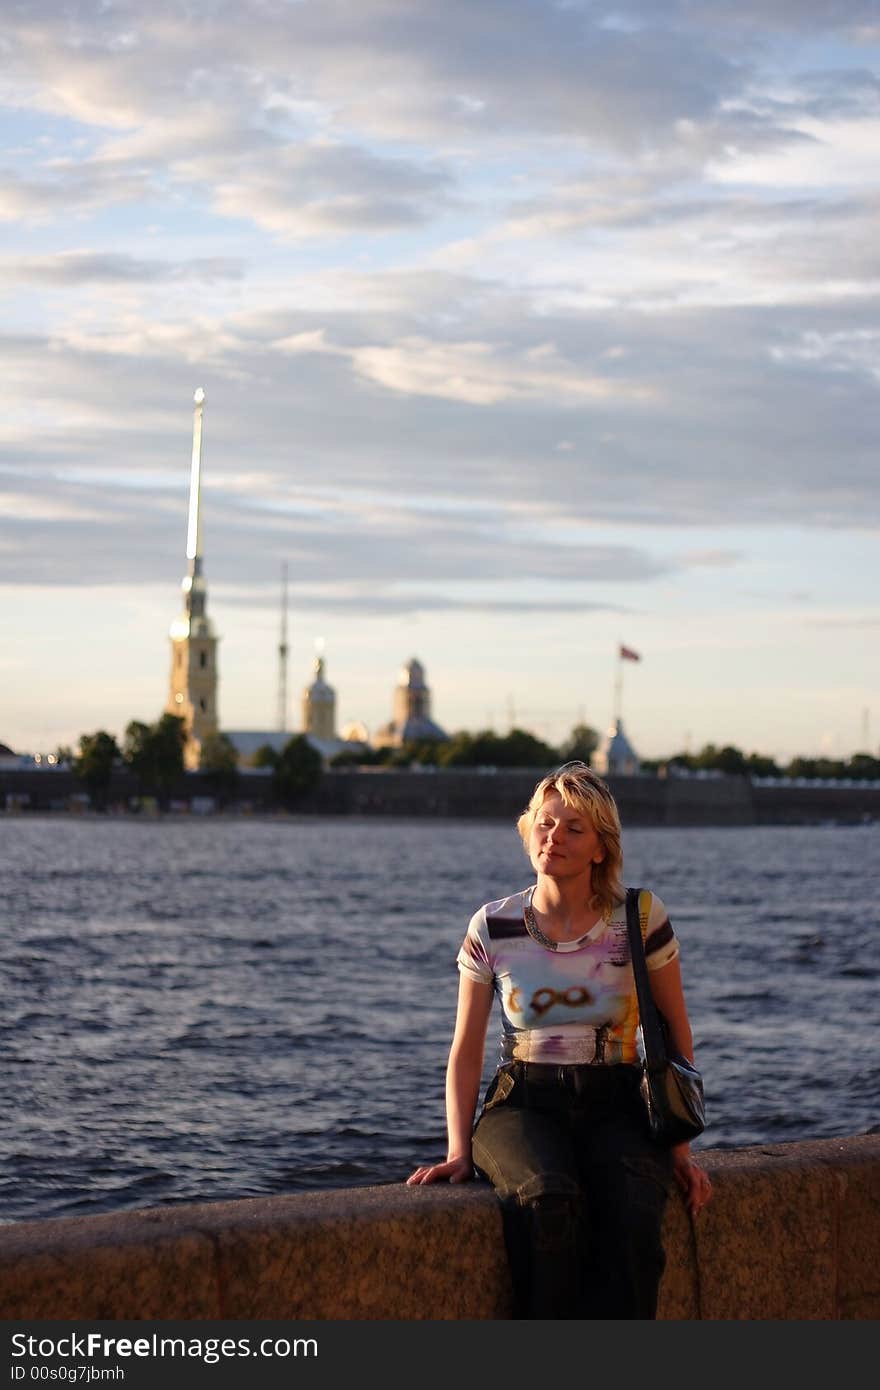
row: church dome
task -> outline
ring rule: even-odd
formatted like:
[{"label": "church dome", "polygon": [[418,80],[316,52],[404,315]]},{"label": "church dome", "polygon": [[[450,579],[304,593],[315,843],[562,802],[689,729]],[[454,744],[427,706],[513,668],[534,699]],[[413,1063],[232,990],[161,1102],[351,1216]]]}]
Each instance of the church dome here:
[{"label": "church dome", "polygon": [[424,667],[417,659],[413,658],[400,669],[400,684],[411,689],[422,689],[426,687]]},{"label": "church dome", "polygon": [[345,726],[342,731],[342,738],[348,742],[368,744],[369,740],[369,732],[366,724],[361,721],[353,721]]},{"label": "church dome", "polygon": [[638,775],[641,769],[640,760],[624,731],[622,720],[617,719],[608,731],[593,759],[593,768],[603,776],[621,776]]},{"label": "church dome", "polygon": [[313,703],[329,703],[335,700],[335,693],[333,689],[324,679],[324,672],[325,666],[323,658],[317,657],[314,664],[315,678],[307,688],[306,693],[308,699]]},{"label": "church dome", "polygon": [[336,739],[335,723],[336,715],[336,693],[324,677],[325,665],[323,657],[317,656],[314,665],[314,680],[303,690],[302,705],[302,721],[304,733],[324,741]]}]

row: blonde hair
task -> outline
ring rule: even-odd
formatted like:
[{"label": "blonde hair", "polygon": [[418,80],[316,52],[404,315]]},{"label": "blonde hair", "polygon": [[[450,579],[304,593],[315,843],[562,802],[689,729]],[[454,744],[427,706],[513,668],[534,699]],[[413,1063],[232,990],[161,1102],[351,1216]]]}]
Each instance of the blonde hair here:
[{"label": "blonde hair", "polygon": [[548,774],[537,784],[527,807],[517,821],[517,829],[527,853],[534,822],[548,793],[557,790],[567,806],[587,816],[600,839],[604,852],[604,859],[592,869],[593,904],[608,912],[625,897],[622,880],[623,855],[621,841],[622,831],[618,809],[608,786],[586,763],[576,761],[565,764]]}]

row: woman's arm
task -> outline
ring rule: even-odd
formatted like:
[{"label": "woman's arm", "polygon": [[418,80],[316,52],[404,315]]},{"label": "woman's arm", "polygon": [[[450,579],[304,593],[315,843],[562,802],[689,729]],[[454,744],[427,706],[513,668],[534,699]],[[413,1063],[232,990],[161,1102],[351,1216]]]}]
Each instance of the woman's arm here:
[{"label": "woman's arm", "polygon": [[492,984],[475,981],[462,972],[460,976],[457,1018],[446,1071],[446,1106],[448,1141],[447,1158],[445,1162],[417,1168],[406,1181],[410,1185],[430,1182],[445,1178],[452,1182],[466,1181],[473,1177],[471,1137],[482,1072],[486,1034],[493,998]]},{"label": "woman's arm", "polygon": [[679,960],[677,956],[659,969],[648,972],[652,998],[667,1023],[673,1048],[693,1064],[693,1039],[683,992]]},{"label": "woman's arm", "polygon": [[[684,997],[679,961],[677,957],[659,969],[648,972],[652,998],[667,1022],[672,1048],[694,1064],[693,1038]],[[672,1146],[671,1150],[675,1177],[684,1194],[687,1208],[694,1216],[711,1197],[711,1184],[707,1174],[692,1159],[688,1142]]]}]

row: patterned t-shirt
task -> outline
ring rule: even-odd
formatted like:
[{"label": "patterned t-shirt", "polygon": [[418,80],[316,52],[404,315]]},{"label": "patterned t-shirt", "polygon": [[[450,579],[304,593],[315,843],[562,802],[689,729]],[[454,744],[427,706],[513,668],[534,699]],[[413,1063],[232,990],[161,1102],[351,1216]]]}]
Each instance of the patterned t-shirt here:
[{"label": "patterned t-shirt", "polygon": [[[568,1063],[632,1063],[641,1059],[637,996],[630,958],[625,906],[622,901],[581,938],[548,949],[529,933],[523,913],[530,888],[509,897],[485,904],[473,915],[457,958],[459,970],[474,980],[492,984],[502,1006],[501,1061]],[[641,891],[639,903],[642,934],[649,971],[661,968],[679,955],[679,944],[661,899],[646,889]]]}]

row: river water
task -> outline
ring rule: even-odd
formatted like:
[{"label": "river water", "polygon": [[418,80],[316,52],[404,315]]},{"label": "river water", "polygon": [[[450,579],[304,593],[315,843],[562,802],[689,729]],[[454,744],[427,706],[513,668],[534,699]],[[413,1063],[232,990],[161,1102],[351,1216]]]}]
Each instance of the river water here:
[{"label": "river water", "polygon": [[[60,816],[0,819],[0,968],[3,978],[0,1221],[400,1181],[418,1164],[444,1152],[444,1069],[457,995],[455,956],[471,913],[480,903],[526,886],[532,876],[512,825],[482,821],[340,818],[104,820]],[[706,1083],[708,1127],[697,1148],[859,1134],[880,1124],[877,1005],[880,970],[880,825],[630,830],[625,833],[626,881],[651,886],[663,897],[682,944],[682,968],[698,1058]],[[490,1026],[485,1078],[494,1070],[501,1027],[496,1007]]]}]

